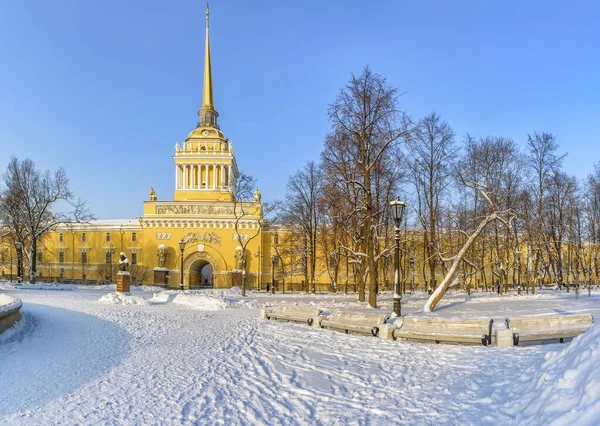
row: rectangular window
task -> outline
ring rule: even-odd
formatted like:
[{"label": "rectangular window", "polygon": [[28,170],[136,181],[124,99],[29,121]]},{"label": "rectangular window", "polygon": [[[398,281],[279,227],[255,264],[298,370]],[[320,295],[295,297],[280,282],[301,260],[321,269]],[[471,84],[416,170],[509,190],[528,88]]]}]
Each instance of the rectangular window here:
[{"label": "rectangular window", "polygon": [[275,245],[279,244],[279,236],[277,235],[276,234],[273,238],[273,242]]},{"label": "rectangular window", "polygon": [[131,259],[131,264],[133,265],[137,264],[137,254],[136,252],[132,252]]},{"label": "rectangular window", "polygon": [[131,241],[134,242],[138,241],[137,240],[137,235],[134,231],[134,233],[132,233],[131,237]]},{"label": "rectangular window", "polygon": [[273,266],[274,268],[278,268],[279,266],[280,260],[279,256],[274,256],[273,259]]},{"label": "rectangular window", "polygon": [[64,253],[61,249],[61,251],[59,251],[59,263],[64,263]]},{"label": "rectangular window", "polygon": [[3,250],[1,253],[1,262],[4,263],[6,262],[6,252]]},{"label": "rectangular window", "polygon": [[110,242],[111,240],[111,234],[109,233],[107,233],[105,239],[106,242]]},{"label": "rectangular window", "polygon": [[64,242],[64,235],[65,234],[61,233],[59,235],[59,242]]},{"label": "rectangular window", "polygon": [[37,261],[38,263],[42,263],[43,261],[43,252],[41,251],[40,250],[37,254]]},{"label": "rectangular window", "polygon": [[85,251],[82,251],[81,256],[81,262],[82,264],[86,264],[87,262],[87,251],[83,250]]},{"label": "rectangular window", "polygon": [[82,233],[81,236],[81,240],[82,242],[86,242],[87,240],[87,238],[86,233]]},{"label": "rectangular window", "polygon": [[110,264],[111,262],[111,255],[110,250],[107,250],[106,252],[105,259],[107,264]]}]

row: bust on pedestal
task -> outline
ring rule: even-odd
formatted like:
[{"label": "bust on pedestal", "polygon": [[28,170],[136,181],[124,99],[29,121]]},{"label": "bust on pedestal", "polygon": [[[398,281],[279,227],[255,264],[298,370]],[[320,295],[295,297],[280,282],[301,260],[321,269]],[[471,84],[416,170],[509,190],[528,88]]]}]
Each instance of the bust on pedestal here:
[{"label": "bust on pedestal", "polygon": [[119,262],[119,271],[116,278],[117,283],[116,284],[116,291],[123,293],[130,293],[130,281],[131,283],[130,274],[128,271],[129,262],[125,254],[126,253],[121,252]]}]

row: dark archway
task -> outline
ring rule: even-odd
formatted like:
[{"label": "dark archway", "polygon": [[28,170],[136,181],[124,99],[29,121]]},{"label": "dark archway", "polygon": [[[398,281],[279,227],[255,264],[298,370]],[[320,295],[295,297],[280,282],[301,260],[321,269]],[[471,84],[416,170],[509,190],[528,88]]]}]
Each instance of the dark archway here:
[{"label": "dark archway", "polygon": [[189,272],[189,288],[193,289],[204,288],[213,288],[214,284],[213,277],[213,268],[211,264],[208,260],[204,259],[197,259],[190,265]]}]

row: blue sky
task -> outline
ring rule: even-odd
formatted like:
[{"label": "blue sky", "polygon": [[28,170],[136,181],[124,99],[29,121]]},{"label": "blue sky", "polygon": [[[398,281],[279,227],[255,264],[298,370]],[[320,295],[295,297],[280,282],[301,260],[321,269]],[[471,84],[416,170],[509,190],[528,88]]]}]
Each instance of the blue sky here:
[{"label": "blue sky", "polygon": [[[523,144],[528,132],[535,130],[555,133],[563,150],[569,153],[564,165],[568,172],[583,178],[600,158],[599,130],[600,104],[600,6],[597,2],[519,1],[359,1],[341,0],[265,1],[220,0],[211,2],[211,40],[215,102],[223,132],[233,140],[239,167],[256,177],[265,201],[283,197],[287,176],[319,155],[324,136],[328,131],[327,108],[352,72],[359,73],[365,64],[384,76],[403,93],[400,106],[415,118],[435,110],[452,125],[460,142],[465,134],[507,136]],[[151,184],[161,199],[172,199],[174,182],[173,155],[175,143],[182,141],[195,126],[201,101],[205,4],[199,1],[109,0],[98,2],[72,0],[0,1],[0,167],[4,168],[11,155],[31,158],[42,168],[65,167],[75,192],[86,199],[98,218],[132,218],[140,215]]]}]

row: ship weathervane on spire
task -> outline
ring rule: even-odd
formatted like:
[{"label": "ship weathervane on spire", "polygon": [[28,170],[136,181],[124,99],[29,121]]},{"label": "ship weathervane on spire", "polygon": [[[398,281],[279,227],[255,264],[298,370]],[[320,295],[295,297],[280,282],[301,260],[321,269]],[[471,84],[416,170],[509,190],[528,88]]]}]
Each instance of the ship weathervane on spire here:
[{"label": "ship weathervane on spire", "polygon": [[206,24],[208,28],[209,25],[209,4],[207,0],[206,7]]}]

